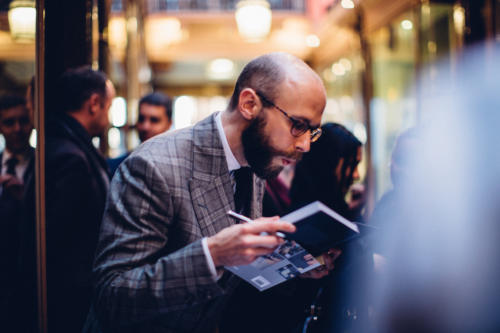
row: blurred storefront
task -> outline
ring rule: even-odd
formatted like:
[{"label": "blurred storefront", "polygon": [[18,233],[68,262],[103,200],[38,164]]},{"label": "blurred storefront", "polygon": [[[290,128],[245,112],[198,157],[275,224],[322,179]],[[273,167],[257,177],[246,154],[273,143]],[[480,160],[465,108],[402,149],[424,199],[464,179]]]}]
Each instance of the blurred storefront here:
[{"label": "blurred storefront", "polygon": [[[365,144],[364,175],[371,175],[372,203],[391,186],[388,166],[394,141],[400,132],[431,116],[419,108],[419,97],[424,89],[432,89],[433,79],[439,75],[437,63],[446,58],[456,65],[461,51],[465,45],[488,38],[499,41],[500,32],[500,0],[389,1],[385,0],[275,0],[268,1],[208,0],[160,0],[138,1],[129,0],[89,1],[81,1],[94,18],[88,29],[94,46],[89,56],[92,66],[108,71],[119,91],[110,113],[112,125],[106,138],[96,141],[111,158],[134,148],[139,142],[134,127],[139,96],[153,90],[161,90],[174,97],[174,128],[187,127],[211,112],[224,109],[238,74],[247,61],[260,54],[272,51],[285,51],[293,53],[307,61],[324,80],[328,93],[328,101],[323,121],[335,121],[346,125]],[[18,32],[14,26],[13,8],[25,6],[34,8],[35,1],[4,1],[0,2],[0,92],[21,94],[35,72],[35,37],[33,27],[30,33]],[[250,18],[261,29],[267,27],[267,31],[245,32],[262,34],[246,36],[234,14],[246,3],[264,5],[270,21],[258,21],[268,16],[259,14]],[[108,52],[97,52],[102,45],[109,48]],[[25,26],[28,19],[26,12],[23,16]],[[67,24],[62,19],[56,24]]]},{"label": "blurred storefront", "polygon": [[[143,8],[145,62],[143,68],[137,69],[139,78],[145,77],[144,82],[139,90],[161,90],[176,98],[174,106],[174,129],[190,125],[214,111],[224,109],[238,73],[247,61],[259,54],[272,51],[286,51],[296,54],[312,65],[324,81],[328,92],[328,101],[323,120],[340,122],[349,128],[365,145],[364,175],[371,175],[372,204],[390,187],[389,168],[391,151],[398,134],[422,120],[427,115],[419,107],[419,97],[424,89],[432,89],[433,78],[437,77],[437,62],[447,59],[454,63],[472,32],[481,28],[472,26],[472,19],[481,9],[494,20],[498,15],[498,2],[442,1],[268,1],[273,16],[270,30],[264,39],[249,42],[238,33],[234,13],[238,1],[150,1]],[[125,55],[127,36],[119,36],[121,29],[112,27],[125,26],[124,5],[118,0],[113,2],[110,24],[110,41],[114,62],[112,74],[117,82],[128,82]],[[130,107],[121,104],[123,109],[128,111],[127,122],[110,130],[109,137],[110,155],[115,156],[139,143],[133,128],[137,99],[126,98]],[[156,31],[168,31],[161,38]],[[490,36],[484,27],[483,38]],[[499,31],[497,22],[493,32]]]}]

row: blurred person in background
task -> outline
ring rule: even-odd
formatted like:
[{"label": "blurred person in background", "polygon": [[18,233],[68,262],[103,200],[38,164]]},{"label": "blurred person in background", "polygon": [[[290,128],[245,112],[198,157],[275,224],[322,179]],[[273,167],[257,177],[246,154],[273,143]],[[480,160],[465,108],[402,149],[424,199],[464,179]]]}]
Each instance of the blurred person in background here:
[{"label": "blurred person in background", "polygon": [[[92,264],[109,184],[109,174],[105,159],[92,143],[92,138],[103,134],[109,125],[108,110],[115,95],[114,87],[103,72],[91,70],[90,66],[67,70],[59,79],[57,85],[57,109],[48,110],[47,117],[45,152],[46,214],[47,284],[48,328],[49,332],[80,332],[89,309],[92,291],[91,278]],[[35,186],[32,181],[29,186],[33,194]]]},{"label": "blurred person in background", "polygon": [[[404,217],[396,217],[395,215],[400,213],[400,207],[406,198],[407,192],[405,188],[407,184],[407,179],[414,173],[413,166],[414,168],[413,158],[419,146],[419,128],[413,127],[405,131],[398,136],[392,152],[390,166],[390,175],[392,184],[392,188],[385,193],[377,203],[370,217],[371,224],[383,229],[392,227],[386,224],[399,219],[404,226]],[[379,238],[382,233],[374,233],[368,238],[375,253],[375,267],[384,266],[386,252]]]},{"label": "blurred person in background", "polygon": [[[500,68],[500,45],[487,44],[464,52],[451,67],[446,61],[439,65],[441,75],[433,86],[439,88],[433,91],[425,91],[421,104],[428,117],[422,117],[423,130],[419,131],[419,142],[416,149],[405,157],[412,166],[411,171],[404,179],[398,211],[380,216],[386,231],[381,239],[387,254],[387,269],[373,289],[377,322],[367,332],[500,332],[500,318],[497,313],[500,306],[500,262],[498,258],[500,239],[500,207],[498,203],[500,195],[500,157],[495,144],[499,142],[500,104],[499,86]],[[447,68],[454,68],[452,73],[446,72]]]},{"label": "blurred person in background", "polygon": [[[355,136],[342,125],[335,123],[327,123],[322,126],[322,135],[308,153],[297,163],[290,193],[292,208],[296,209],[312,202],[318,200],[349,220],[360,221],[365,200],[364,195],[364,188],[361,184],[351,195],[350,201],[346,197],[354,182],[359,180],[358,166],[362,157],[362,144]],[[352,289],[361,290],[366,287],[366,280],[370,278],[373,264],[368,246],[362,238],[348,243],[340,249],[342,253],[335,263],[335,270],[329,275],[318,281],[311,281],[315,285],[311,294],[317,296],[311,302],[322,309],[317,320],[309,322],[308,332],[357,332],[361,329],[358,325],[359,319],[368,315],[368,305],[349,298]]]},{"label": "blurred person in background", "polygon": [[18,265],[22,222],[26,212],[24,203],[25,189],[25,184],[28,178],[33,173],[34,149],[29,145],[29,140],[33,127],[24,98],[16,96],[0,96],[0,132],[3,136],[5,143],[5,148],[0,154],[0,260],[4,269],[0,275],[0,327],[12,329],[18,325],[18,312],[17,301],[19,290],[19,278]]},{"label": "blurred person in background", "polygon": [[[137,130],[141,143],[157,135],[165,132],[169,130],[172,124],[172,99],[168,96],[160,92],[155,92],[142,97],[139,102],[138,119],[135,127]],[[113,159],[108,159],[108,163],[112,176],[120,164],[128,157],[130,153],[128,153]]]},{"label": "blurred person in background", "polygon": [[308,154],[297,164],[290,192],[292,207],[296,209],[312,202],[318,200],[348,219],[356,221],[361,219],[361,212],[364,206],[364,187],[356,186],[350,200],[346,202],[346,197],[354,182],[359,180],[358,165],[362,157],[362,143],[342,125],[334,123],[327,123],[322,126],[322,135]]}]

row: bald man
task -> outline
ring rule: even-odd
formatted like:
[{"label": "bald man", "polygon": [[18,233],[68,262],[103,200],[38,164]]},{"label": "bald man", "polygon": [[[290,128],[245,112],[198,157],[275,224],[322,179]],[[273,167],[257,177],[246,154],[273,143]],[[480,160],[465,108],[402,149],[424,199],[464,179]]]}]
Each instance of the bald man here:
[{"label": "bald man", "polygon": [[[300,59],[285,53],[274,53],[261,56],[248,63],[238,78],[230,103],[225,111],[212,114],[192,127],[154,137],[143,144],[121,165],[112,181],[108,203],[104,216],[94,269],[97,284],[95,306],[100,328],[107,332],[213,332],[228,298],[243,280],[224,270],[224,266],[246,265],[254,261],[258,256],[270,253],[284,241],[275,235],[277,231],[294,232],[294,226],[277,218],[261,218],[264,180],[275,177],[285,166],[294,162],[310,149],[310,144],[322,134],[319,127],[326,100],[325,89],[319,77]],[[229,210],[235,210],[251,217],[256,223],[240,224],[225,213]],[[319,278],[324,276],[333,265],[327,261],[326,266],[310,273],[308,277]]]}]

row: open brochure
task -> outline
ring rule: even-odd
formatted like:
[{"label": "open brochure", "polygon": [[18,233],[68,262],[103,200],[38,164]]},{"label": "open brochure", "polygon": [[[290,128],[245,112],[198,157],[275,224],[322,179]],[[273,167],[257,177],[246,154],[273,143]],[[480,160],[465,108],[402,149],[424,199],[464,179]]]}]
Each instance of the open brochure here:
[{"label": "open brochure", "polygon": [[280,218],[296,225],[297,231],[292,234],[286,234],[287,241],[278,247],[273,253],[259,257],[252,264],[241,266],[226,266],[225,268],[243,279],[261,291],[268,289],[274,286],[320,266],[320,262],[314,258],[326,252],[331,248],[337,247],[359,236],[359,228],[357,224],[346,219],[320,202],[316,201]]},{"label": "open brochure", "polygon": [[281,245],[271,254],[258,257],[255,261],[248,265],[240,266],[226,266],[225,268],[235,274],[242,278],[261,291],[268,289],[282,282],[286,281],[315,268],[321,265],[314,257],[294,241],[287,241]]}]

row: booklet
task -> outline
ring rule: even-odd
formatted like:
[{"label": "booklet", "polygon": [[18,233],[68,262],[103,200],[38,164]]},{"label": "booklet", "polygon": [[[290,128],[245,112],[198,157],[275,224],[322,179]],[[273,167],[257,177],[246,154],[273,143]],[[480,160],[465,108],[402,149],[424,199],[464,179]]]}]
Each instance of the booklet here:
[{"label": "booklet", "polygon": [[226,266],[225,268],[243,279],[261,291],[265,290],[315,268],[321,265],[314,257],[294,241],[288,240],[281,245],[271,254],[258,257],[255,261],[248,265],[240,266]]},{"label": "booklet", "polygon": [[279,246],[273,253],[259,257],[249,265],[239,266],[226,266],[225,268],[243,279],[261,291],[268,289],[274,286],[320,266],[321,264],[315,257],[327,252],[331,248],[337,247],[359,236],[360,232],[358,224],[351,222],[320,202],[316,201],[280,218],[283,220],[295,224],[297,228],[296,233],[286,233],[286,242]]}]

